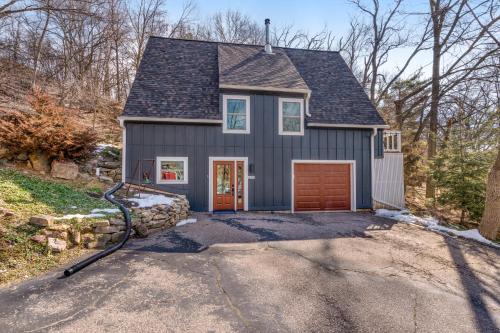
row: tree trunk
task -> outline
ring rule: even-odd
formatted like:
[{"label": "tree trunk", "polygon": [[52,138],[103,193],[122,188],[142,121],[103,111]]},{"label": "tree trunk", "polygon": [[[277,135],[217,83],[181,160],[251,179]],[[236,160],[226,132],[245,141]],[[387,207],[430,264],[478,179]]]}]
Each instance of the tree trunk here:
[{"label": "tree trunk", "polygon": [[496,161],[489,174],[488,178],[487,187],[485,208],[482,220],[478,231],[486,238],[493,240],[495,240],[500,228],[500,147],[499,150]]},{"label": "tree trunk", "polygon": [[[437,153],[437,137],[438,115],[440,92],[440,71],[441,49],[441,44],[440,40],[441,32],[441,27],[439,18],[440,12],[431,8],[433,24],[433,54],[432,75],[431,98],[429,117],[430,121],[429,126],[428,144],[427,155],[429,162],[433,161]],[[426,198],[435,198],[435,185],[432,177],[428,175],[426,183]],[[439,8],[439,3],[436,4],[437,8]]]},{"label": "tree trunk", "polygon": [[47,11],[46,16],[46,18],[42,32],[42,33],[37,44],[36,52],[34,60],[34,68],[33,75],[32,86],[33,90],[36,85],[37,74],[39,62],[40,60],[41,50],[43,45],[43,41],[47,31],[50,19],[50,11]]}]

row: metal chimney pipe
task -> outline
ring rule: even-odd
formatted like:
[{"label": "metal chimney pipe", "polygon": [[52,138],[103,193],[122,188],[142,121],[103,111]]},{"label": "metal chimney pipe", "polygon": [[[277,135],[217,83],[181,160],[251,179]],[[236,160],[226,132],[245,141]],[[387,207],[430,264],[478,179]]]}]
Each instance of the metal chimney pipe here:
[{"label": "metal chimney pipe", "polygon": [[272,52],[272,48],[270,42],[270,33],[269,28],[270,24],[270,20],[271,19],[267,18],[265,20],[265,52],[269,54],[273,53]]}]

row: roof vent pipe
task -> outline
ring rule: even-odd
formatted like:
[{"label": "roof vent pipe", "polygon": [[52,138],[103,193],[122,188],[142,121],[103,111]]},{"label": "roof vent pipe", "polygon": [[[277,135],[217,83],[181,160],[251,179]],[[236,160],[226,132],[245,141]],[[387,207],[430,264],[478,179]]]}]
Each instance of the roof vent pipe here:
[{"label": "roof vent pipe", "polygon": [[270,42],[270,33],[269,29],[270,23],[270,19],[266,18],[268,19],[265,19],[265,43],[266,41],[265,48],[265,52],[269,54],[273,53],[272,52],[272,48]]}]

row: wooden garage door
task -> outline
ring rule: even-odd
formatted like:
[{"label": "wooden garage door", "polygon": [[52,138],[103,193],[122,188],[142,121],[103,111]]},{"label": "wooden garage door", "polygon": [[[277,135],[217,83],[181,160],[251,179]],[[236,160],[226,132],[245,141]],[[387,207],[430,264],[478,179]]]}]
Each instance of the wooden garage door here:
[{"label": "wooden garage door", "polygon": [[299,211],[338,210],[351,210],[350,185],[350,164],[302,164],[296,163],[294,167],[294,210]]}]

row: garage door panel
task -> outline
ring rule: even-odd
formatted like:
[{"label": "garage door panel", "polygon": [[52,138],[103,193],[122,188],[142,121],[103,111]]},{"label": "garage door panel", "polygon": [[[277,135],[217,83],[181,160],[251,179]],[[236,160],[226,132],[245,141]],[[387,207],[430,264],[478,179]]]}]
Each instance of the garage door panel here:
[{"label": "garage door panel", "polygon": [[294,166],[294,209],[298,211],[325,210],[351,210],[350,164],[335,164],[321,163],[317,164],[313,163],[296,163]]}]

